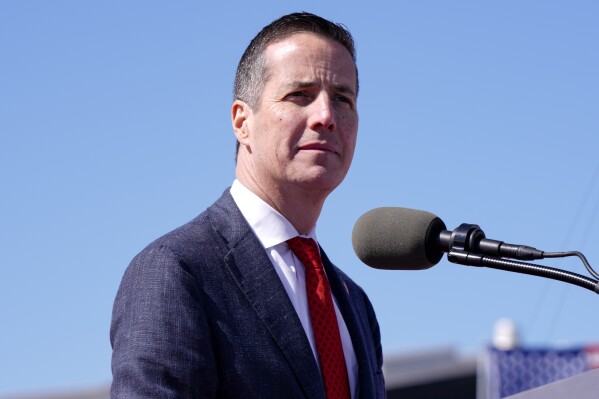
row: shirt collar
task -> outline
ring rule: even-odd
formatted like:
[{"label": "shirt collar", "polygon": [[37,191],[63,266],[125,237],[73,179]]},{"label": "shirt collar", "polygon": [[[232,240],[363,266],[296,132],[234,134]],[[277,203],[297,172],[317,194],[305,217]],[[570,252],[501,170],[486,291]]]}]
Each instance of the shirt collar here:
[{"label": "shirt collar", "polygon": [[300,235],[292,224],[282,215],[236,179],[235,179],[231,187],[230,192],[236,204],[254,232],[264,247],[269,248],[282,243],[294,237],[299,236],[310,238],[316,240],[315,227],[313,227],[309,234],[304,236]]}]

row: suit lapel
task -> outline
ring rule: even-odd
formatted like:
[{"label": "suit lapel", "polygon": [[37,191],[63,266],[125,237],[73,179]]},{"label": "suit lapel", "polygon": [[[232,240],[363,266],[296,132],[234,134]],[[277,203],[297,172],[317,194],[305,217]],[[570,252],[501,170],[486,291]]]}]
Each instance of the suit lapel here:
[{"label": "suit lapel", "polygon": [[214,227],[225,240],[228,247],[224,261],[231,274],[274,340],[288,362],[308,398],[324,398],[324,388],[314,356],[300,321],[278,275],[260,242],[250,228],[227,190],[211,209],[211,217]]},{"label": "suit lapel", "polygon": [[369,327],[366,315],[360,311],[361,307],[354,302],[355,299],[350,295],[348,285],[337,272],[335,268],[321,248],[322,260],[331,288],[333,294],[348,329],[352,342],[358,363],[358,378],[356,398],[368,398],[375,397],[375,388],[373,384],[373,372],[370,360],[372,354],[368,349],[366,341],[365,332]]}]

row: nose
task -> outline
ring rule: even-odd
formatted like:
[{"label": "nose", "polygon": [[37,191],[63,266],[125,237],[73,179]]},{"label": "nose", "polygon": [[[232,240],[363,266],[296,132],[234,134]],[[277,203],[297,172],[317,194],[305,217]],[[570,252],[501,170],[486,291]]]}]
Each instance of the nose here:
[{"label": "nose", "polygon": [[323,128],[327,130],[334,131],[336,128],[335,111],[330,97],[326,92],[322,92],[312,103],[310,108],[309,125],[312,130],[318,130]]}]

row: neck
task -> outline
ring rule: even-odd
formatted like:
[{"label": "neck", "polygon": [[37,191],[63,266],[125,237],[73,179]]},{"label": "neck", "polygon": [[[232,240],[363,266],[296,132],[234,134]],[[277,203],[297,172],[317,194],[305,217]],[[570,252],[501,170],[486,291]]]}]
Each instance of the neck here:
[{"label": "neck", "polygon": [[314,196],[299,190],[291,190],[295,193],[281,193],[280,197],[276,198],[271,197],[274,201],[268,202],[271,206],[283,215],[296,229],[302,235],[308,234],[312,230],[316,224],[323,206],[326,197]]},{"label": "neck", "polygon": [[[323,206],[328,193],[322,193],[311,190],[307,190],[298,184],[290,184],[285,187],[274,184],[262,184],[249,176],[242,173],[237,173],[237,179],[247,188],[285,217],[296,229],[302,235],[308,234],[315,226]],[[269,186],[269,190],[264,188]]]}]

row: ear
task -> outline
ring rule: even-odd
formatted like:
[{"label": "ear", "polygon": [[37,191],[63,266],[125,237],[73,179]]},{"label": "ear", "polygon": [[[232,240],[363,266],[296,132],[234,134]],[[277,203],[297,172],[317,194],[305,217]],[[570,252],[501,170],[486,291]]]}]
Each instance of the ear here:
[{"label": "ear", "polygon": [[252,111],[248,104],[240,100],[234,100],[231,111],[232,125],[237,140],[241,145],[245,146],[249,146],[250,140],[249,142],[250,127]]}]

